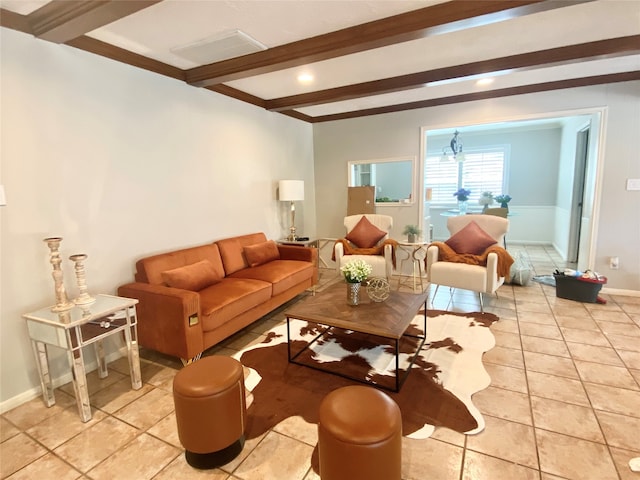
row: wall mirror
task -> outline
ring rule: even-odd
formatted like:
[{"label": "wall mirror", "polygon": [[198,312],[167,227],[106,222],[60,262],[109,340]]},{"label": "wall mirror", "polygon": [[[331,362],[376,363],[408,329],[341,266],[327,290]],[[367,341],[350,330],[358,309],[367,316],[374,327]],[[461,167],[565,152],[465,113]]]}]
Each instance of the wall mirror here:
[{"label": "wall mirror", "polygon": [[414,182],[416,170],[416,157],[399,157],[385,159],[348,161],[348,186],[374,186],[376,204],[412,204],[415,198]]}]

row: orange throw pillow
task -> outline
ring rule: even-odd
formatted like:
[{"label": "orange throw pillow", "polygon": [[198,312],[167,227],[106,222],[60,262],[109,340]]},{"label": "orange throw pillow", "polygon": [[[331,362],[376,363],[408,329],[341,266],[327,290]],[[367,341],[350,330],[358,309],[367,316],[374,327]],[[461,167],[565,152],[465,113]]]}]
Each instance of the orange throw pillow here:
[{"label": "orange throw pillow", "polygon": [[272,239],[268,241],[246,246],[243,249],[247,262],[250,267],[255,267],[271,261],[280,259],[280,254],[277,245]]},{"label": "orange throw pillow", "polygon": [[193,291],[199,291],[218,282],[222,279],[216,271],[212,263],[208,260],[203,260],[196,263],[173,269],[162,272],[161,275],[165,283],[170,287]]},{"label": "orange throw pillow", "polygon": [[375,246],[387,233],[374,225],[364,216],[363,216],[353,229],[347,234],[345,238],[360,248],[370,248]]},{"label": "orange throw pillow", "polygon": [[466,226],[444,242],[458,254],[470,254],[479,255],[483,253],[488,247],[497,243],[495,239],[486,233],[475,221],[472,221]]}]

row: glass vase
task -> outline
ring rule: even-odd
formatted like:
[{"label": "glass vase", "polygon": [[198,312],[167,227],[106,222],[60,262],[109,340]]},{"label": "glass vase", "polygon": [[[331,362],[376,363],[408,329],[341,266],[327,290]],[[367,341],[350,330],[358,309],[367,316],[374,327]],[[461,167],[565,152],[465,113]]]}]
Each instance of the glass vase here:
[{"label": "glass vase", "polygon": [[351,283],[347,282],[347,304],[351,306],[357,306],[359,303],[359,295],[360,291],[361,283]]},{"label": "glass vase", "polygon": [[467,212],[468,205],[468,201],[466,200],[462,200],[458,201],[458,206],[459,214],[461,215],[465,215]]}]

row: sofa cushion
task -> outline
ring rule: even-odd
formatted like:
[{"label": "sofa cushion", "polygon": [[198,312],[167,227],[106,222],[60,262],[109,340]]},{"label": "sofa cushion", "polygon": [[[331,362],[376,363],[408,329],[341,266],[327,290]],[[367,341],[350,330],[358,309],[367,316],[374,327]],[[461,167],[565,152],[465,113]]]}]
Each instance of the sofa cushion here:
[{"label": "sofa cushion", "polygon": [[268,240],[270,241],[262,242],[257,244],[245,246],[243,250],[247,261],[250,267],[255,267],[269,262],[275,260],[280,259],[280,254],[277,245],[273,240]]},{"label": "sofa cushion", "polygon": [[189,265],[196,263],[202,260],[206,260],[210,261],[219,277],[223,277],[225,273],[222,262],[219,249],[216,244],[207,244],[199,246],[156,255],[140,259],[136,263],[136,281],[158,285],[164,284],[165,280],[162,277],[162,272]]},{"label": "sofa cushion", "polygon": [[313,277],[314,271],[313,264],[309,262],[293,260],[275,260],[253,268],[238,271],[231,275],[231,278],[254,279],[269,282],[273,288],[272,295],[276,296],[292,287],[305,281]]},{"label": "sofa cushion", "polygon": [[272,294],[272,287],[269,283],[253,279],[239,279],[227,277],[220,282],[200,291],[200,309],[202,316],[202,325],[203,331],[209,331],[218,327],[222,324],[247,311],[269,300]]},{"label": "sofa cushion", "polygon": [[345,238],[360,248],[370,248],[376,245],[387,233],[374,225],[373,225],[364,215],[351,231],[347,234]]},{"label": "sofa cushion", "polygon": [[485,232],[475,221],[471,221],[463,228],[444,242],[458,254],[470,254],[479,255],[483,253],[488,247],[497,243],[495,239]]},{"label": "sofa cushion", "polygon": [[246,246],[264,242],[268,240],[262,232],[258,233],[243,235],[217,241],[216,244],[218,245],[226,274],[228,275],[242,269],[249,267],[242,249]]},{"label": "sofa cushion", "polygon": [[223,277],[218,274],[213,265],[209,260],[201,260],[201,261],[181,267],[165,271],[161,273],[164,282],[170,287],[193,291],[199,291],[220,281]]}]

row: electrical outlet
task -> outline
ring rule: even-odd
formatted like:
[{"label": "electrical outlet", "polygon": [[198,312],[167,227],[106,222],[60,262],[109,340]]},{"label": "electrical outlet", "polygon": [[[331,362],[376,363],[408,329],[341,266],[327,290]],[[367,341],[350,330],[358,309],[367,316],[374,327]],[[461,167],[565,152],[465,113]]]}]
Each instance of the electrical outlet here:
[{"label": "electrical outlet", "polygon": [[610,269],[617,270],[619,267],[619,258],[617,257],[610,257],[609,264]]}]

